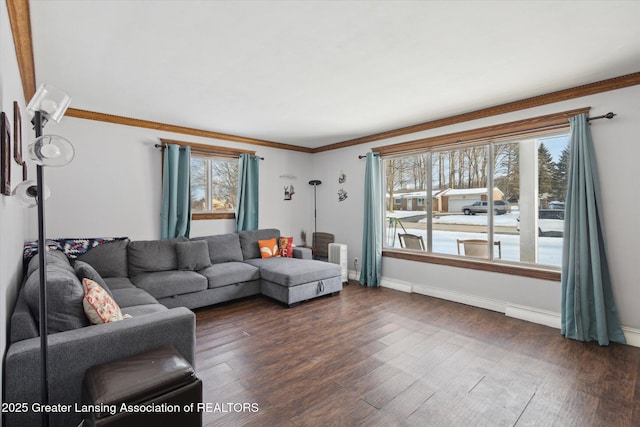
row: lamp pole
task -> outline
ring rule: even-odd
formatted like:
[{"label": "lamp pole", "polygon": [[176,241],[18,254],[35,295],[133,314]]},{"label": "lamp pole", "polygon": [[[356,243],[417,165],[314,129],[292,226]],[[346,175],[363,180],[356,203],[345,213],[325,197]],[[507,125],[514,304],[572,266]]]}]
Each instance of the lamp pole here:
[{"label": "lamp pole", "polygon": [[[318,185],[322,184],[320,180],[313,180],[309,181],[309,184],[314,186],[314,234],[317,233],[317,204],[316,193],[317,185]],[[312,239],[312,243],[314,237],[315,239],[315,235]]]},{"label": "lamp pole", "polygon": [[[48,314],[46,282],[47,278],[46,244],[45,219],[44,174],[44,167],[37,164],[37,193],[36,198],[38,210],[38,245],[39,267],[39,326],[41,353],[41,399],[44,405],[49,405],[48,355]],[[33,121],[36,138],[42,137],[43,123],[42,111],[35,111]],[[42,411],[42,422],[44,427],[48,427],[49,423],[49,416],[47,411]]]}]

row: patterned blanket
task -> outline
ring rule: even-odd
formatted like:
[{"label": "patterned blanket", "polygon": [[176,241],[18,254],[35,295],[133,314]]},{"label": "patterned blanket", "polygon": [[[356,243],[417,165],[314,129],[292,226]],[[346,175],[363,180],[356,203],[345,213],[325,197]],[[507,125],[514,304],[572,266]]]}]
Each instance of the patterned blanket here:
[{"label": "patterned blanket", "polygon": [[[100,245],[106,242],[129,239],[126,237],[104,237],[102,238],[76,238],[46,239],[46,245],[49,250],[59,250],[65,253],[69,259],[74,259],[85,253],[90,249]],[[38,253],[38,241],[34,241],[30,242],[26,242],[24,246],[23,256],[24,260],[24,265],[28,265],[29,261]]]}]

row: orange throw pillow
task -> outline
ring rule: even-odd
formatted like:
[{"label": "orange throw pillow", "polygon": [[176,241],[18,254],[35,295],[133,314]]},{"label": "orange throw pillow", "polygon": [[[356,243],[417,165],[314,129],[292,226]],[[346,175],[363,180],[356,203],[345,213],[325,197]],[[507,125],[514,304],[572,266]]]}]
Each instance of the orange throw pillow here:
[{"label": "orange throw pillow", "polygon": [[276,238],[265,240],[258,240],[261,256],[264,259],[274,257],[279,257],[280,255],[278,242]]}]

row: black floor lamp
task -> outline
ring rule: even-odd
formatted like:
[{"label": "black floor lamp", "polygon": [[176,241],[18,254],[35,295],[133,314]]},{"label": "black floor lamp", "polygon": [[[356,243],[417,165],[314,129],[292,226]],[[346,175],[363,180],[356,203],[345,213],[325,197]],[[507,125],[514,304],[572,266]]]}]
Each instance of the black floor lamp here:
[{"label": "black floor lamp", "polygon": [[[316,194],[317,186],[321,184],[321,180],[312,180],[308,182],[310,183],[309,184],[314,186],[314,236],[316,232],[317,234],[317,201]],[[312,241],[313,243],[313,239],[312,237]]]},{"label": "black floor lamp", "polygon": [[[32,122],[34,126],[36,139],[28,147],[28,154],[37,166],[37,180],[24,181],[15,188],[14,193],[26,206],[32,207],[38,205],[38,246],[39,268],[39,323],[41,362],[41,404],[49,404],[48,363],[48,334],[47,294],[46,285],[47,277],[46,242],[45,199],[49,197],[50,191],[44,184],[44,166],[63,166],[67,164],[73,159],[75,152],[71,143],[64,138],[56,135],[42,135],[43,128],[49,120],[60,121],[70,103],[71,99],[67,94],[48,84],[42,84],[27,106],[27,113],[33,116]],[[49,425],[49,417],[47,412],[42,411],[42,422],[45,427]]]}]

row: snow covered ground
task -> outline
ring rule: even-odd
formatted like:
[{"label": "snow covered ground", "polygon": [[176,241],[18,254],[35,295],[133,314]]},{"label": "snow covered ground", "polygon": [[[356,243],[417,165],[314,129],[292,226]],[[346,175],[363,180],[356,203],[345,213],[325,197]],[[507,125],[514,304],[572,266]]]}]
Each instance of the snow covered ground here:
[{"label": "snow covered ground", "polygon": [[[433,230],[433,253],[457,255],[457,239],[487,239],[486,233],[478,233],[440,230]],[[562,247],[563,239],[558,237],[538,237],[538,264],[557,267],[561,266],[562,256]],[[500,234],[496,233],[493,240],[501,242],[502,260],[520,262],[520,236],[516,234]],[[442,224],[487,225],[487,215],[447,215],[439,218],[434,218],[432,222]],[[513,210],[510,214],[494,216],[494,225],[516,228],[518,212]],[[416,216],[420,212],[395,211],[391,216],[398,217],[402,222],[402,217]],[[410,233],[422,236],[426,246],[427,238],[426,230],[410,229]],[[401,248],[396,235],[393,247]],[[495,256],[497,257],[497,248],[495,248]],[[384,243],[392,244],[391,241]]]}]

